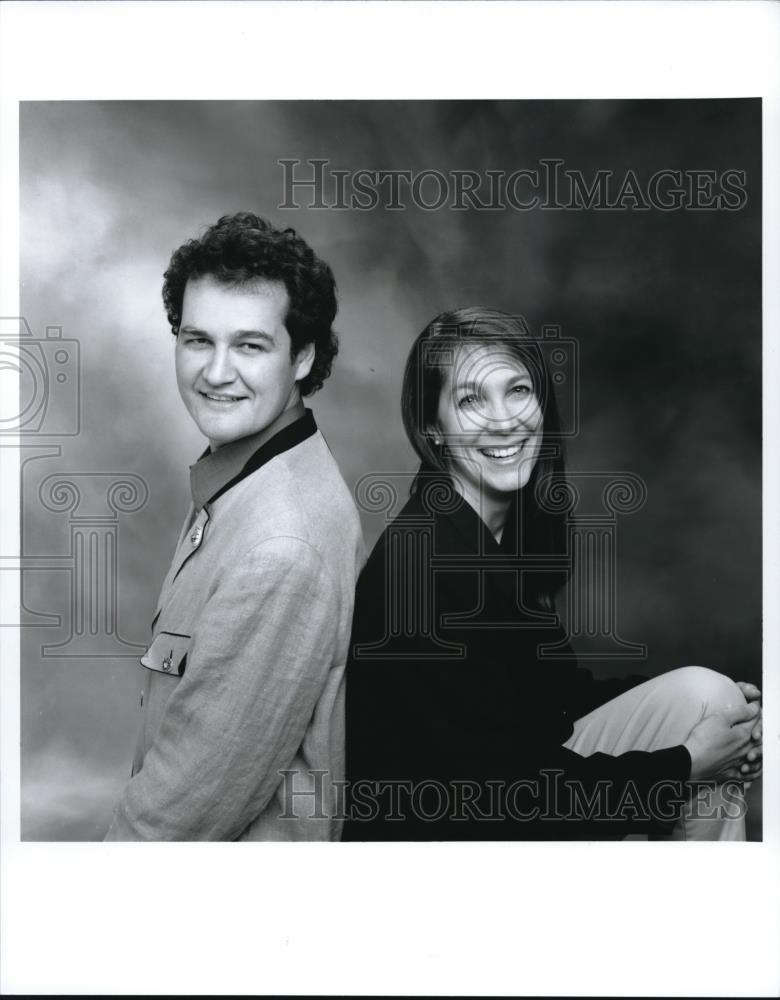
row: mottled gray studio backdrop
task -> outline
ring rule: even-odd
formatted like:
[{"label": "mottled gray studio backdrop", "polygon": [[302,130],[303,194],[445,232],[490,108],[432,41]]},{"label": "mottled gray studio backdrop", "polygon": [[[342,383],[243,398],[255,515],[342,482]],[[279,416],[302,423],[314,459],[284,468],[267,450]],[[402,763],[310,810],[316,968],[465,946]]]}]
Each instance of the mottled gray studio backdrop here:
[{"label": "mottled gray studio backdrop", "polygon": [[[222,214],[248,208],[299,230],[333,267],[339,286],[341,351],[332,377],[311,405],[350,486],[369,471],[410,471],[415,465],[398,413],[402,369],[411,342],[425,323],[444,308],[480,303],[524,314],[534,329],[553,323],[581,346],[581,431],[569,444],[570,465],[581,471],[631,472],[647,485],[647,501],[641,511],[617,518],[617,619],[621,636],[648,647],[646,662],[594,662],[599,673],[645,670],[651,674],[686,662],[717,666],[736,679],[761,680],[761,252],[760,101],[441,102],[31,103],[21,109],[22,299],[32,369],[22,377],[22,404],[37,423],[25,449],[23,523],[24,584],[22,687],[23,837],[44,840],[100,839],[129,770],[141,684],[137,662],[188,498],[188,467],[204,446],[178,399],[173,370],[173,343],[160,302],[161,277],[173,248]],[[540,159],[557,158],[592,179],[597,170],[635,171],[642,184],[656,170],[745,170],[747,198],[738,210],[421,210],[407,202],[403,210],[285,209],[281,159],[327,158],[330,170],[538,170]],[[760,784],[752,789],[752,836],[760,836]],[[364,516],[369,545],[381,529],[380,516]],[[32,399],[42,385],[48,397],[42,410]]]}]

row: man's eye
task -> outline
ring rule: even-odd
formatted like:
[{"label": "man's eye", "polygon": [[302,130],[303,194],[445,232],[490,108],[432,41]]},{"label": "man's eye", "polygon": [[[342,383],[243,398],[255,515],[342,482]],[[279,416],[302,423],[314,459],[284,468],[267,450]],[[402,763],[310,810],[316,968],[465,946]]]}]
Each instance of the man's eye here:
[{"label": "man's eye", "polygon": [[185,344],[189,346],[193,346],[197,347],[206,345],[210,342],[204,337],[200,337],[190,336],[185,340]]},{"label": "man's eye", "polygon": [[239,346],[245,353],[251,353],[262,352],[266,350],[265,346],[263,344],[252,342],[242,342]]}]

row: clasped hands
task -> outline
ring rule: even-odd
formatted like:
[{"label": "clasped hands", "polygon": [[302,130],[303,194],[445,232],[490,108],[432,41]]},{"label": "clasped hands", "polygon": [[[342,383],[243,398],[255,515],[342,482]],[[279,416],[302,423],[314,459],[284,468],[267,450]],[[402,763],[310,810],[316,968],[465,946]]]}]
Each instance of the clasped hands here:
[{"label": "clasped hands", "polygon": [[691,770],[690,777],[693,782],[714,781],[720,783],[727,781],[740,781],[747,787],[762,774],[762,721],[760,703],[760,691],[755,685],[745,682],[737,682],[737,686],[744,697],[744,701],[707,715],[694,727],[684,745],[688,749],[691,759]]},{"label": "clasped hands", "polygon": [[748,703],[759,702],[759,712],[751,731],[751,744],[739,769],[744,778],[746,788],[762,774],[762,714],[760,708],[760,702],[761,692],[754,684],[746,682],[735,682]]}]

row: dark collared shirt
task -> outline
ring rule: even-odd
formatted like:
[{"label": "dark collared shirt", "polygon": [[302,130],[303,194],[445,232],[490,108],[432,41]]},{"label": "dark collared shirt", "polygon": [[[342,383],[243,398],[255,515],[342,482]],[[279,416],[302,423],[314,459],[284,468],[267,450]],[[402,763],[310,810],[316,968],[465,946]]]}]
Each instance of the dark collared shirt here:
[{"label": "dark collared shirt", "polygon": [[[228,443],[214,451],[208,450],[190,467],[190,477],[191,491],[196,513],[208,502],[214,499],[241,478],[250,462],[259,450],[285,429],[308,415],[314,423],[310,413],[300,401],[295,405],[285,410],[270,424],[259,432]],[[285,443],[285,447],[276,449],[266,457],[265,462],[291,445]],[[252,462],[253,471],[260,466]]]}]

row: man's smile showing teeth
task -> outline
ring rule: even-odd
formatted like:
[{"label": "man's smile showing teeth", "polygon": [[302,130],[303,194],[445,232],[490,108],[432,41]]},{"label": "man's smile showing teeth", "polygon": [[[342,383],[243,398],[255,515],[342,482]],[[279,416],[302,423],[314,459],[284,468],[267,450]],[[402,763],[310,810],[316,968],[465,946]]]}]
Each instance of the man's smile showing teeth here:
[{"label": "man's smile showing teeth", "polygon": [[218,403],[233,403],[241,400],[243,397],[210,394],[201,392],[202,396],[210,401]]}]

